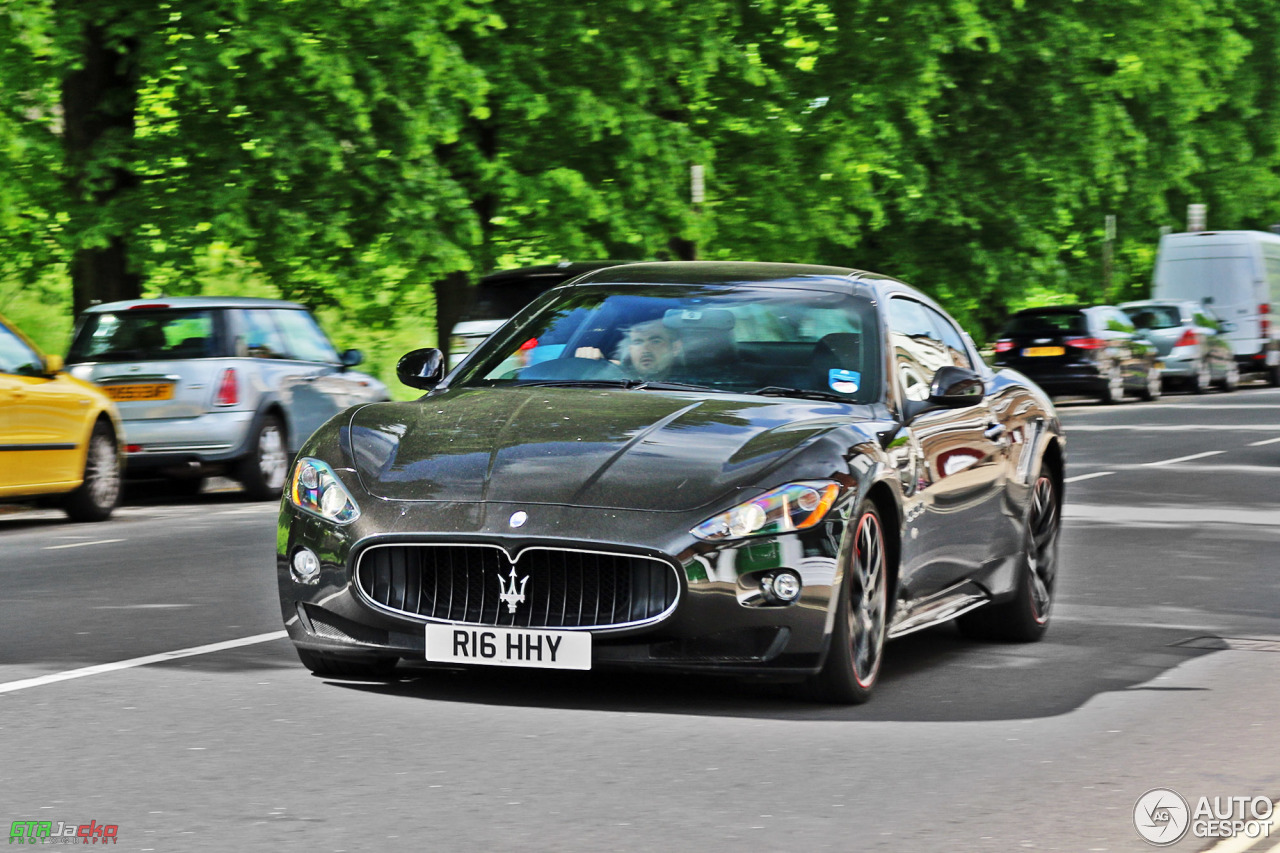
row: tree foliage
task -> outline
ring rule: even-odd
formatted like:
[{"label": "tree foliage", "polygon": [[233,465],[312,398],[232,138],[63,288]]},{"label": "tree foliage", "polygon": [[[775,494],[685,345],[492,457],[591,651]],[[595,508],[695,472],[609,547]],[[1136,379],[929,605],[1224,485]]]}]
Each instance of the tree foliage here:
[{"label": "tree foliage", "polygon": [[[77,304],[135,290],[195,293],[229,277],[262,282],[277,293],[339,310],[365,330],[387,329],[408,311],[426,326],[437,307],[444,330],[461,308],[466,283],[490,268],[568,257],[709,257],[839,263],[897,274],[934,294],[980,334],[1027,300],[1117,298],[1145,291],[1158,230],[1180,225],[1187,202],[1207,202],[1214,227],[1267,227],[1278,217],[1280,8],[1263,0],[915,0],[711,0],[697,5],[666,0],[334,0],[8,0],[0,15],[0,278],[28,289],[78,283]],[[1113,288],[1104,294],[1100,247],[1107,214],[1120,220]],[[706,203],[689,198],[689,173],[695,164],[707,171]]]}]

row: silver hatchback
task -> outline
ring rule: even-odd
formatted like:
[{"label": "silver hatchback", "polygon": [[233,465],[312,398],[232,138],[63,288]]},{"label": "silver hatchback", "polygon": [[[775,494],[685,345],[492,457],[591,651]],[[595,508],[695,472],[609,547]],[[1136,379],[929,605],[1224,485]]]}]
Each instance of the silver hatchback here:
[{"label": "silver hatchback", "polygon": [[206,475],[220,472],[240,480],[251,499],[278,497],[293,453],[327,418],[352,405],[389,399],[386,386],[371,376],[350,370],[363,359],[356,349],[339,354],[305,306],[291,302],[249,298],[184,297],[114,302],[91,307],[81,314],[66,362],[73,376],[98,383],[115,402],[123,421],[127,476],[169,477],[180,490],[198,491]]},{"label": "silver hatchback", "polygon": [[1231,392],[1239,385],[1240,376],[1234,351],[1227,334],[1236,328],[1232,323],[1219,319],[1206,307],[1190,301],[1160,300],[1143,300],[1123,303],[1119,306],[1130,318],[1140,333],[1155,345],[1164,364],[1163,377],[1166,384],[1176,381],[1195,393],[1203,393],[1213,384]]}]

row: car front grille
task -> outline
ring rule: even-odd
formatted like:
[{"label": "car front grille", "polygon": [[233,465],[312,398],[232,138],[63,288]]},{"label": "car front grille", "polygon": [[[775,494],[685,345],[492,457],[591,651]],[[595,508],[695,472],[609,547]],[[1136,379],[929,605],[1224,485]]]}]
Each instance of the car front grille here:
[{"label": "car front grille", "polygon": [[547,628],[605,628],[639,624],[658,620],[674,606],[680,590],[675,569],[663,562],[641,556],[536,547],[522,551],[513,567],[504,550],[490,545],[375,545],[360,553],[355,577],[361,591],[373,602],[398,613],[461,624]]}]

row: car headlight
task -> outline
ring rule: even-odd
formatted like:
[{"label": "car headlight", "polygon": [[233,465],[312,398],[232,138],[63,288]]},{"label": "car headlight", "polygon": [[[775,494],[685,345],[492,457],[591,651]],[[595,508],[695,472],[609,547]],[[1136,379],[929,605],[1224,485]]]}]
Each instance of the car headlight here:
[{"label": "car headlight", "polygon": [[360,516],[360,510],[354,499],[331,468],[321,460],[310,458],[301,458],[295,466],[289,488],[289,499],[296,507],[337,524],[348,524]]},{"label": "car headlight", "polygon": [[840,485],[832,482],[796,482],[777,488],[712,517],[690,531],[697,538],[708,541],[724,541],[759,535],[770,535],[802,530],[817,524],[826,516],[840,491]]}]

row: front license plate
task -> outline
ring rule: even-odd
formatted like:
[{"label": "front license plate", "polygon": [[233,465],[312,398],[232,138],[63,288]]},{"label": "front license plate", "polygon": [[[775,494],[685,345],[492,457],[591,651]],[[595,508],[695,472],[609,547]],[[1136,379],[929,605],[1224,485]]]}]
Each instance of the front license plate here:
[{"label": "front license plate", "polygon": [[587,670],[591,668],[591,634],[584,632],[566,632],[490,627],[474,627],[439,625],[427,625],[426,630],[426,660],[431,662],[543,668]]},{"label": "front license plate", "polygon": [[1023,356],[1030,357],[1061,356],[1065,354],[1065,349],[1061,347],[1052,346],[1054,347],[1034,347],[1024,348],[1022,351]]},{"label": "front license plate", "polygon": [[105,392],[113,401],[137,401],[168,400],[173,398],[173,385],[169,383],[158,383],[156,384],[141,384],[107,385],[102,387]]}]

